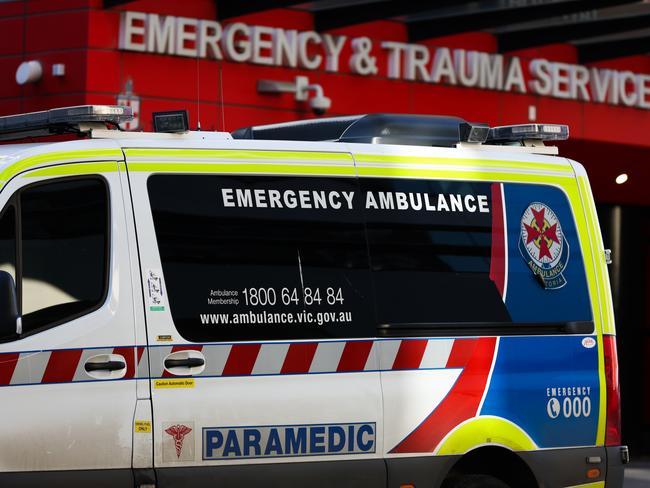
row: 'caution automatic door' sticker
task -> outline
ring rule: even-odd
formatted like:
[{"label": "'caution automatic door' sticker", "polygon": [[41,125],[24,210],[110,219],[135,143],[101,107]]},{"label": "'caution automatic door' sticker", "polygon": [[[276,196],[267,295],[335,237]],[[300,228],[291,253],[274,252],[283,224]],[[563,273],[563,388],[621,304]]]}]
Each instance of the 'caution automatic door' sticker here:
[{"label": "'caution automatic door' sticker", "polygon": [[154,380],[154,388],[158,389],[161,388],[194,388],[195,382],[194,378],[181,378],[179,379],[158,379]]}]

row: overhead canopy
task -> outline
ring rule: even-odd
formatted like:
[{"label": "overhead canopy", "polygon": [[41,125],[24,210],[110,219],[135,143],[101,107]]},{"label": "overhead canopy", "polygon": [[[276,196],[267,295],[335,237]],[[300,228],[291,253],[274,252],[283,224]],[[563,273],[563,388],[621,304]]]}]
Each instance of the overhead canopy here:
[{"label": "overhead canopy", "polygon": [[[487,0],[477,1],[455,0],[345,0],[314,0],[309,2],[292,0],[248,0],[244,1],[214,0],[218,19],[225,20],[274,9],[290,8],[308,11],[314,15],[314,30],[323,31],[379,20],[395,20],[406,24],[409,42],[417,42],[442,36],[469,32],[484,31],[495,34],[499,53],[557,43],[569,43],[576,46],[580,62],[590,62],[632,55],[650,53],[650,3],[639,0],[545,0],[529,1]],[[104,0],[104,6],[108,8],[131,3],[132,0]]]},{"label": "overhead canopy", "polygon": [[379,20],[394,20],[406,23],[409,40],[415,42],[447,35],[476,31],[486,31],[496,35],[499,53],[554,43],[571,43],[577,46],[579,61],[588,62],[636,54],[650,54],[649,40],[650,32],[637,32],[650,26],[650,4],[641,1],[619,0],[557,0],[513,2],[502,0],[472,1],[454,0],[408,0],[317,0],[309,2],[286,0],[253,0],[234,2],[227,0],[215,0],[219,19],[226,19],[261,11],[288,7],[310,11],[314,16],[314,25],[317,32]]}]

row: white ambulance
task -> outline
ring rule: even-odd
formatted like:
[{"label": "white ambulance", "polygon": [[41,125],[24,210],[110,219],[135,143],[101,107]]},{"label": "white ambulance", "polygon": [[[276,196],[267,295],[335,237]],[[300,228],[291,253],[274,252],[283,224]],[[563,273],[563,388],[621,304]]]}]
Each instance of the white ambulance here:
[{"label": "white ambulance", "polygon": [[620,487],[627,450],[621,443],[615,330],[605,253],[586,173],[580,164],[557,156],[557,149],[542,142],[567,138],[567,126],[535,124],[493,128],[451,117],[376,114],[251,127],[228,133],[189,132],[176,114],[161,114],[156,120],[163,133],[127,133],[111,128],[131,118],[128,107],[82,106],[0,118],[0,138],[7,140],[51,134],[78,134],[77,140],[0,145],[0,458],[0,486],[126,486],[495,487]]}]

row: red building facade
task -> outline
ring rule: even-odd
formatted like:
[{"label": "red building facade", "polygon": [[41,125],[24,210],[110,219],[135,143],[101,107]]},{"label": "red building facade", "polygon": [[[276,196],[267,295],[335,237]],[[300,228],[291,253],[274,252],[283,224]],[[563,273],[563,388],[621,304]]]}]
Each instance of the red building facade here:
[{"label": "red building facade", "polygon": [[[285,121],[313,116],[307,101],[297,101],[292,93],[270,94],[257,91],[258,80],[294,81],[296,76],[306,76],[310,83],[319,84],[332,102],[328,115],[377,112],[448,114],[495,125],[526,122],[531,119],[569,124],[572,138],[562,152],[587,164],[598,201],[650,204],[644,183],[649,174],[643,161],[650,146],[647,130],[650,119],[650,56],[636,55],[583,65],[578,64],[576,48],[570,44],[554,44],[498,54],[499,60],[485,58],[498,50],[494,34],[473,32],[409,43],[405,23],[394,20],[380,20],[322,32],[315,31],[312,12],[297,8],[273,9],[220,21],[214,0],[190,0],[183,2],[134,1],[107,8],[101,0],[33,0],[1,3],[0,26],[4,41],[0,45],[0,113],[8,114],[83,103],[116,103],[120,94],[139,98],[139,128],[150,129],[151,111],[184,108],[189,111],[191,125],[206,130],[232,130],[241,126]],[[38,82],[19,85],[14,78],[20,63],[31,60],[40,61],[43,72]],[[619,173],[629,174],[628,184],[619,187],[612,182]],[[63,64],[65,72],[62,76],[53,75],[52,66]],[[477,81],[472,82],[473,66],[479,65]],[[182,30],[187,37],[177,46]],[[227,50],[228,36],[234,49]],[[609,161],[596,165],[595,159]]]}]

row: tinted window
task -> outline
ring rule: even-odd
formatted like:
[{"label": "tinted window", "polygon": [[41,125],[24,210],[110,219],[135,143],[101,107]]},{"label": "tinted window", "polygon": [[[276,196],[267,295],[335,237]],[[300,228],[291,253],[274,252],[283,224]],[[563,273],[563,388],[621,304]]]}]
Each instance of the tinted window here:
[{"label": "tinted window", "polygon": [[159,250],[173,319],[177,329],[185,339],[195,341],[372,336],[375,332],[375,323],[371,315],[370,284],[366,244],[358,189],[353,179],[329,178],[198,176],[157,175],[149,178],[148,187]]},{"label": "tinted window", "polygon": [[490,278],[492,229],[490,184],[408,180],[370,179],[361,181],[366,200],[367,229],[378,318],[381,323],[421,323],[444,322],[510,321],[510,317],[495,284]]},{"label": "tinted window", "polygon": [[540,185],[506,184],[502,186],[507,226],[508,262],[506,277],[506,305],[514,322],[527,322],[590,321],[592,316],[583,258],[572,210],[564,193],[558,188]]},{"label": "tinted window", "polygon": [[[534,185],[379,179],[363,179],[361,185],[364,196],[371,267],[379,323],[399,324],[470,322],[550,322],[591,320],[591,315],[583,264],[572,214],[567,199],[559,189]],[[530,238],[521,230],[531,227]]]},{"label": "tinted window", "polygon": [[38,185],[25,189],[20,195],[20,211],[22,271],[21,270],[23,330],[27,332],[53,323],[72,318],[97,306],[102,302],[106,292],[108,244],[108,198],[106,185],[99,179],[63,181]]}]

